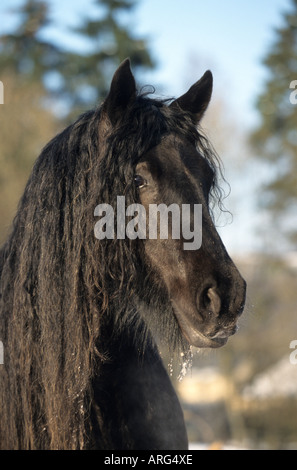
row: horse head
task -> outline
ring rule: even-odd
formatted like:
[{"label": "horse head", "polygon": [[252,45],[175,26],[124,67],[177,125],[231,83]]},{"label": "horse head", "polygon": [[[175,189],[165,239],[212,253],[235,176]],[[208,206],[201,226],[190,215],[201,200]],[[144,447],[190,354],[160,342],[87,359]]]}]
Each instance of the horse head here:
[{"label": "horse head", "polygon": [[[211,72],[207,71],[187,92],[167,106],[155,102],[150,104],[154,109],[152,119],[158,120],[160,115],[164,118],[156,128],[146,123],[148,135],[156,132],[160,134],[144,154],[139,156],[135,164],[134,179],[138,194],[138,200],[145,209],[146,214],[156,218],[150,210],[152,206],[163,205],[168,209],[174,207],[180,213],[177,221],[172,211],[167,211],[169,227],[168,236],[164,238],[158,226],[158,236],[150,236],[149,227],[150,221],[148,216],[144,244],[145,260],[157,277],[158,281],[166,290],[173,314],[184,337],[188,343],[197,347],[218,347],[224,345],[230,336],[237,331],[237,321],[244,308],[246,285],[238,270],[228,254],[216,229],[209,207],[209,197],[216,183],[216,168],[212,161],[207,157],[202,139],[197,129],[211,99],[213,81]],[[110,91],[103,107],[114,129],[126,118],[128,122],[137,100],[135,81],[131,71],[129,61],[125,60],[118,69],[113,78]],[[195,217],[195,209],[200,208],[200,217]],[[174,231],[177,227],[180,236],[174,236]],[[189,230],[193,240],[192,245],[189,241]],[[195,237],[201,241],[195,244]],[[188,223],[187,235],[184,231]],[[165,130],[159,131],[162,124]]]}]

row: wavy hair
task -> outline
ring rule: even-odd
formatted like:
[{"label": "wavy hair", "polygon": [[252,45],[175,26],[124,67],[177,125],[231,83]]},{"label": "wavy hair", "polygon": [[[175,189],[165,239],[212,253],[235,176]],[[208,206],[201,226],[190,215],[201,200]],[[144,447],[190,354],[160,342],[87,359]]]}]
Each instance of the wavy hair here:
[{"label": "wavy hair", "polygon": [[[88,437],[91,425],[89,418],[93,378],[100,373],[100,365],[106,360],[106,329],[113,334],[128,326],[135,330],[135,338],[141,351],[145,346],[151,324],[146,320],[144,309],[137,309],[139,298],[144,299],[150,311],[162,306],[169,312],[162,321],[157,315],[151,317],[151,323],[155,322],[170,343],[174,331],[174,347],[182,343],[178,327],[170,309],[166,291],[154,273],[150,272],[145,262],[142,240],[97,240],[94,235],[94,209],[101,202],[110,203],[114,208],[117,195],[125,195],[127,204],[140,201],[134,183],[135,165],[142,155],[160,142],[163,136],[169,133],[180,134],[193,142],[218,175],[219,168],[218,161],[207,140],[196,128],[188,114],[171,109],[166,102],[151,99],[147,96],[138,96],[123,120],[109,133],[99,131],[105,118],[102,107],[86,113],[46,145],[36,162],[20,202],[10,235],[0,253],[0,338],[4,345],[5,356],[4,365],[0,366],[0,446],[4,449],[82,449],[90,447]],[[213,194],[220,197],[220,187],[214,183]]]}]

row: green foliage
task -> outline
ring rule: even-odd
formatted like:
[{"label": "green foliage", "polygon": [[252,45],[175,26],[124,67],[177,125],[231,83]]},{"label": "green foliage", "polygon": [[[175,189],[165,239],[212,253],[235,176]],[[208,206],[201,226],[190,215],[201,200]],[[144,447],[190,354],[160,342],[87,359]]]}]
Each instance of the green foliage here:
[{"label": "green foliage", "polygon": [[6,72],[1,74],[1,78],[5,86],[5,102],[0,107],[0,140],[1,144],[0,161],[0,243],[5,240],[10,224],[34,161],[44,145],[57,131],[57,122],[53,115],[42,106],[42,100],[46,97],[46,93],[42,85],[35,82],[23,81],[21,76]]},{"label": "green foliage", "polygon": [[[136,6],[136,0],[97,0],[98,12],[97,17],[87,20],[76,32],[88,39],[92,46],[90,51],[85,57],[81,57],[76,54],[71,54],[68,61],[71,67],[65,69],[64,77],[66,77],[67,86],[73,95],[74,99],[74,104],[83,108],[93,106],[95,102],[100,102],[106,95],[109,89],[110,81],[111,76],[115,69],[125,58],[130,57],[136,76],[139,70],[147,68],[152,68],[154,64],[149,52],[146,40],[135,37],[132,29],[127,22]],[[84,87],[85,83],[89,87],[86,94]],[[126,17],[126,21],[122,20]]]},{"label": "green foliage", "polygon": [[48,15],[48,7],[45,1],[32,0],[28,0],[20,9],[18,13],[20,19],[20,23],[16,30],[12,33],[6,34],[1,37],[0,48],[0,72],[9,70],[12,73],[22,76],[22,81],[41,81],[45,73],[59,66],[61,59],[62,52],[54,45],[39,38],[39,32],[49,24]]},{"label": "green foliage", "polygon": [[129,23],[138,0],[96,0],[97,16],[83,19],[80,26],[73,33],[80,36],[90,46],[83,56],[74,50],[64,50],[45,34],[47,26],[51,26],[50,15],[50,2],[43,0],[25,0],[19,10],[8,10],[19,21],[15,30],[0,37],[0,79],[4,85],[4,104],[0,106],[0,139],[1,143],[0,164],[0,242],[4,239],[16,208],[17,202],[22,192],[32,166],[41,149],[56,132],[78,116],[82,112],[95,106],[106,96],[114,70],[122,60],[129,56],[136,74],[143,69],[154,65],[149,52],[146,40],[135,36]]},{"label": "green foliage", "polygon": [[258,100],[257,105],[261,118],[261,123],[252,135],[252,139],[258,158],[265,159],[272,166],[274,177],[264,188],[266,192],[265,203],[274,216],[291,216],[295,213],[296,218],[297,186],[297,104],[293,103],[292,96],[293,89],[289,87],[291,82],[297,79],[297,0],[292,0],[291,11],[283,15],[283,26],[276,30],[276,38],[267,56],[263,62],[268,72],[268,78],[264,89]]}]

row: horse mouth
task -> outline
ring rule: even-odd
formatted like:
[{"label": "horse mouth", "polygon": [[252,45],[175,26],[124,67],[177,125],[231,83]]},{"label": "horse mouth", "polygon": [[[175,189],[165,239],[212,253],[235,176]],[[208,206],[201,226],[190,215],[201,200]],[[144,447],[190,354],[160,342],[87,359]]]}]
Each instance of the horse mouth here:
[{"label": "horse mouth", "polygon": [[[227,342],[230,336],[234,335],[238,330],[238,325],[234,324],[225,328],[222,327],[214,333],[202,333],[199,328],[195,322],[189,320],[186,315],[180,313],[177,309],[173,307],[174,313],[175,315],[182,334],[189,344],[195,347],[200,348],[218,348],[224,346]],[[204,327],[203,321],[198,324]]]},{"label": "horse mouth", "polygon": [[217,335],[211,336],[205,335],[199,331],[192,328],[191,329],[187,328],[183,328],[179,323],[182,333],[185,338],[189,344],[195,347],[200,348],[218,348],[224,346],[227,342],[230,335],[235,333],[226,334],[223,336],[215,336]]}]

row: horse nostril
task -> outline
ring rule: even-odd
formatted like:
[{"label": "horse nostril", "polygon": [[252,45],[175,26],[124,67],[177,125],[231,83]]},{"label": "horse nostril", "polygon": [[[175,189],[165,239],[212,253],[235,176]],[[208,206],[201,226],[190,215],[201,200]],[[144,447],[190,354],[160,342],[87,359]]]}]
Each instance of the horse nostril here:
[{"label": "horse nostril", "polygon": [[202,295],[203,305],[205,310],[215,315],[219,315],[221,308],[221,300],[216,290],[216,288],[212,287],[208,287],[203,291]]}]

